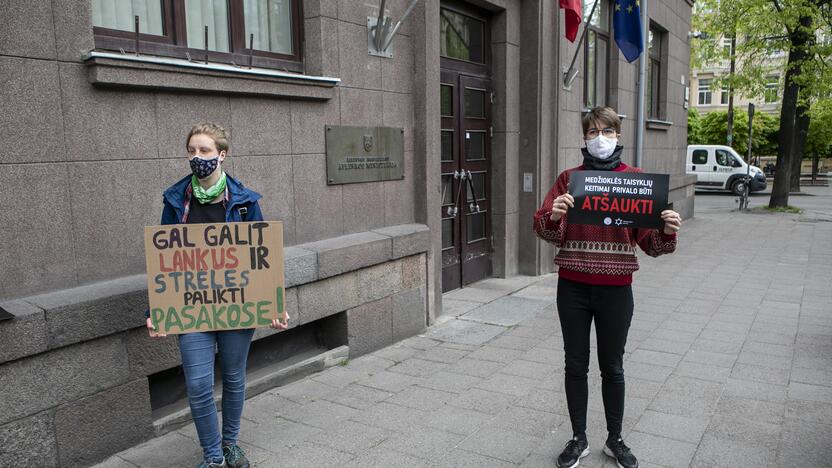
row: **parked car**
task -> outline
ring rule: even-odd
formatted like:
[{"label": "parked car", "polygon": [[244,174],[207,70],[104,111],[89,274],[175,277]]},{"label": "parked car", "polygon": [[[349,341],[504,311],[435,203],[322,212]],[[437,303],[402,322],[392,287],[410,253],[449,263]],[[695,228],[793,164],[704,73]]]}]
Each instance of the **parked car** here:
[{"label": "parked car", "polygon": [[731,147],[722,145],[688,145],[687,150],[686,173],[697,175],[697,181],[694,187],[698,190],[726,190],[738,195],[744,192],[748,183],[751,192],[764,190],[767,186],[766,176],[761,169],[753,165],[749,168],[746,162]]}]

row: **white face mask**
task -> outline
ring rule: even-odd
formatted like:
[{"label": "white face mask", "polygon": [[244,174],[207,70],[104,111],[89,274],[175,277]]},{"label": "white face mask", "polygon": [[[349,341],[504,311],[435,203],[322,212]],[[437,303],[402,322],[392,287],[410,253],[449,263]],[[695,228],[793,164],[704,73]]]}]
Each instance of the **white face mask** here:
[{"label": "white face mask", "polygon": [[610,157],[616,148],[618,142],[617,138],[609,138],[599,134],[598,136],[590,140],[585,140],[586,147],[589,153],[599,159],[606,159]]}]

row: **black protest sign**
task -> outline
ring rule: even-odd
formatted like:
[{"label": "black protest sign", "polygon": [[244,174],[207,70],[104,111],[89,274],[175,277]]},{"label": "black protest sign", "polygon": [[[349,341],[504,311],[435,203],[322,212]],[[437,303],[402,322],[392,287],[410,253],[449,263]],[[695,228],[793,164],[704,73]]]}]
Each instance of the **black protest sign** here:
[{"label": "black protest sign", "polygon": [[660,216],[661,212],[667,208],[669,176],[665,174],[631,173],[604,171],[575,171],[570,174],[569,192],[574,197],[575,203],[568,213],[568,223],[620,227],[650,228],[659,229],[665,225]]}]

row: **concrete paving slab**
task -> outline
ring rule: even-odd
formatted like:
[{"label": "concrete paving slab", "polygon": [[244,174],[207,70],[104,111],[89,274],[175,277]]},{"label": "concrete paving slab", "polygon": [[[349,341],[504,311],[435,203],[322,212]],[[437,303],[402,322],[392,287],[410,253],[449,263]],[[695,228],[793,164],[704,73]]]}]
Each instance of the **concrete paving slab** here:
[{"label": "concrete paving slab", "polygon": [[442,341],[465,344],[480,345],[485,343],[491,340],[505,331],[505,327],[460,320],[452,320],[428,330],[429,331],[424,335],[430,338]]},{"label": "concrete paving slab", "polygon": [[537,315],[550,302],[513,296],[506,296],[481,306],[466,313],[459,318],[463,319],[507,327],[516,325]]},{"label": "concrete paving slab", "polygon": [[728,442],[707,433],[697,450],[692,466],[705,466],[725,468],[730,467],[743,467],[776,466],[776,451],[770,446],[749,444],[732,441]]},{"label": "concrete paving slab", "polygon": [[[654,259],[640,256],[641,270],[633,277],[636,309],[624,361],[627,395],[623,434],[644,468],[667,467],[824,466],[832,457],[828,436],[832,431],[832,308],[831,272],[832,222],[799,222],[794,215],[760,215],[713,209],[685,223],[676,255]],[[447,315],[464,317],[444,319],[422,334],[308,378],[266,392],[247,402],[240,439],[256,466],[326,467],[330,466],[551,467],[571,432],[563,386],[563,342],[554,303],[556,275],[540,279],[496,279],[444,295]],[[193,466],[199,453],[192,424],[108,459],[100,467],[160,465],[166,458],[181,466]],[[580,466],[614,468],[614,463],[600,452],[606,432],[594,335],[592,340],[587,431],[593,451]],[[753,244],[743,241],[748,232],[756,233]],[[729,239],[715,245],[711,238]]]}]

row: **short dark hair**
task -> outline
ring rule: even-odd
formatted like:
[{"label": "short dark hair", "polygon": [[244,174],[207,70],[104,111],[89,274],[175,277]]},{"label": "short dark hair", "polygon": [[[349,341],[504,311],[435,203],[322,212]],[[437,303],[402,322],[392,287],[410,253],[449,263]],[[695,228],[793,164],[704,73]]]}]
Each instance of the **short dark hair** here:
[{"label": "short dark hair", "polygon": [[589,129],[596,121],[604,125],[615,129],[616,133],[620,133],[621,125],[621,121],[616,111],[609,107],[595,107],[582,116],[582,125],[584,134],[586,134]]}]

